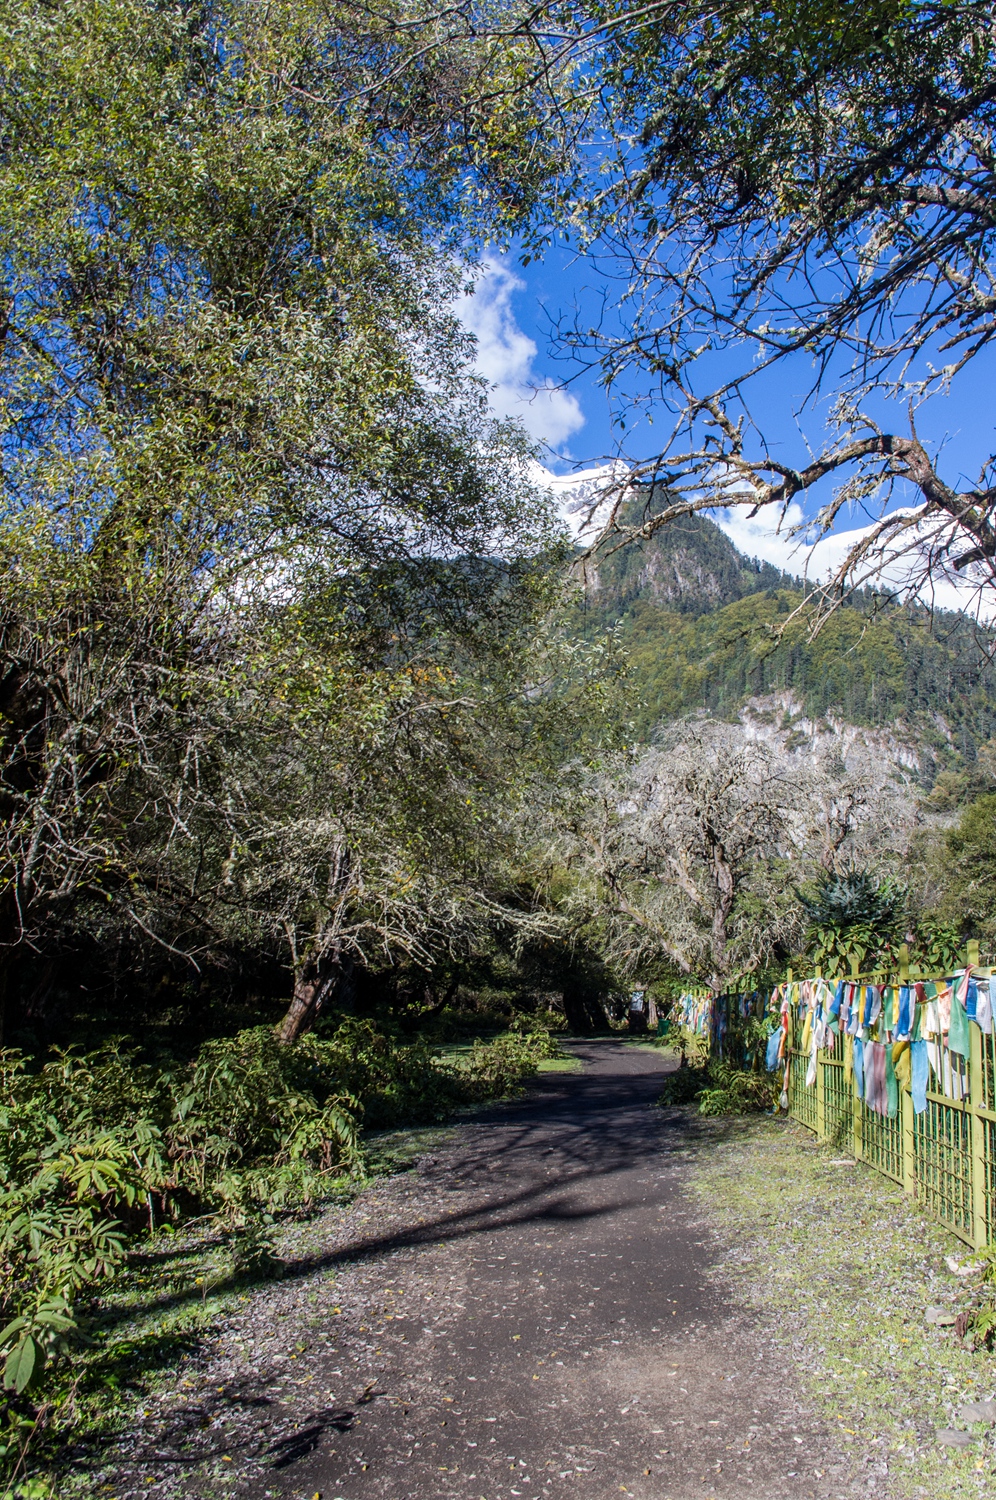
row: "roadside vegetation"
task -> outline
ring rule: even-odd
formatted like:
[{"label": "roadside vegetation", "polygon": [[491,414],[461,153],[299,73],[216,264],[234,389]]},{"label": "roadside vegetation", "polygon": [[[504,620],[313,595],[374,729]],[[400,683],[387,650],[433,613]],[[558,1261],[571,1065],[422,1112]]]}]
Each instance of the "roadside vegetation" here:
[{"label": "roadside vegetation", "polygon": [[[403,1043],[355,1019],[287,1046],[267,1026],[206,1043],[189,1063],[167,1071],[143,1063],[118,1045],[93,1052],[63,1051],[34,1071],[18,1054],[3,1053],[3,1235],[0,1264],[3,1281],[7,1458],[23,1469],[30,1449],[54,1451],[81,1414],[99,1411],[102,1385],[115,1389],[124,1375],[140,1383],[176,1340],[191,1336],[206,1314],[199,1302],[283,1272],[276,1240],[282,1223],[304,1219],[358,1191],[372,1174],[396,1168],[399,1156],[383,1143],[392,1127],[444,1122],[461,1108],[514,1095],[545,1060],[563,1057],[550,1032],[538,1026],[475,1042],[458,1058],[444,1059],[423,1041]],[[146,1327],[126,1348],[116,1328],[127,1306],[129,1323]],[[180,1313],[163,1321],[156,1308],[179,1293]]]}]

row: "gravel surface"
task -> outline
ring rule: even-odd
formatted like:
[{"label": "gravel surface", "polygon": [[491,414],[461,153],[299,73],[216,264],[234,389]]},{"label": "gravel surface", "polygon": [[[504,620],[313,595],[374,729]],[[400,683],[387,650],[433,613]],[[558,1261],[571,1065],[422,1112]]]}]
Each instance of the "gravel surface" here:
[{"label": "gravel surface", "polygon": [[442,1134],[416,1171],[378,1182],[352,1203],[295,1229],[282,1252],[293,1257],[290,1275],[252,1293],[178,1369],[173,1387],[143,1401],[126,1433],[108,1434],[97,1474],[86,1457],[94,1491],[123,1500],[169,1496],[315,1497],[325,1500],[531,1500],[567,1494],[593,1500],[626,1494],[645,1500],[886,1496],[887,1480],[863,1471],[859,1486],[844,1446],[801,1396],[775,1327],[761,1310],[748,1311],[723,1271],[721,1242],[705,1226],[688,1182],[715,1132],[683,1112],[654,1109],[666,1063],[654,1050],[606,1039],[570,1045],[584,1072],[540,1076],[521,1102],[498,1107]]}]

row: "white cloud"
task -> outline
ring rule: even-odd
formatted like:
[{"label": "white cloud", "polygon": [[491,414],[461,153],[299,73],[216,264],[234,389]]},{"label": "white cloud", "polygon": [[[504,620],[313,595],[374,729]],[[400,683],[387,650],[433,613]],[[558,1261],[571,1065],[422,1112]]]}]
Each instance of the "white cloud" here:
[{"label": "white cloud", "polygon": [[518,418],[533,438],[556,449],[584,425],[585,419],[577,398],[536,373],[533,367],[538,351],[536,343],[519,327],[512,306],[513,294],[526,286],[501,261],[487,261],[472,295],[462,300],[457,310],[463,323],[477,340],[476,368],[492,386],[491,406],[498,415]]},{"label": "white cloud", "polygon": [[809,567],[809,576],[816,577],[812,572],[812,549],[799,539],[785,534],[789,527],[799,524],[803,518],[802,508],[795,504],[789,507],[781,532],[775,532],[776,523],[770,512],[762,511],[751,520],[746,509],[717,510],[711,514],[711,518],[742,554],[771,564],[786,572],[799,576]]},{"label": "white cloud", "polygon": [[[811,543],[802,536],[787,535],[791,528],[800,524],[805,518],[801,508],[795,504],[789,507],[780,530],[776,517],[763,511],[751,520],[746,510],[733,509],[713,511],[712,519],[742,554],[760,559],[796,576],[803,576],[816,583],[825,581],[834,575],[844,562],[849,552],[874,530],[874,525],[834,532]],[[934,568],[928,593],[921,585],[917,590],[920,601],[938,608],[987,617],[994,612],[982,598],[976,584],[968,579],[961,579]],[[897,548],[884,558],[880,574],[881,581],[902,595],[922,579],[922,562],[913,554],[905,555]]]}]

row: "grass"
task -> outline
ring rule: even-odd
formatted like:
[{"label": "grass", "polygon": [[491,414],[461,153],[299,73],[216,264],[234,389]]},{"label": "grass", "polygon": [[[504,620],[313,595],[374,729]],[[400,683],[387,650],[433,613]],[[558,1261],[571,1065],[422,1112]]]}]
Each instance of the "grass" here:
[{"label": "grass", "polygon": [[442,1063],[454,1066],[461,1066],[469,1057],[473,1049],[474,1040],[462,1042],[451,1042],[437,1046],[433,1050],[436,1056]]},{"label": "grass", "polygon": [[580,1059],[571,1057],[543,1059],[538,1063],[538,1073],[580,1073],[584,1071],[584,1066]]},{"label": "grass", "polygon": [[630,1046],[642,1050],[650,1051],[659,1056],[663,1054],[672,1055],[676,1060],[680,1055],[680,1051],[675,1045],[673,1039],[662,1037],[647,1033],[624,1036],[620,1038]]},{"label": "grass", "polygon": [[711,1221],[730,1245],[723,1266],[739,1283],[747,1301],[772,1320],[809,1396],[854,1455],[855,1471],[868,1462],[888,1464],[891,1494],[915,1500],[965,1500],[992,1493],[996,1469],[993,1431],[975,1427],[973,1447],[959,1451],[939,1446],[937,1429],[963,1425],[955,1416],[962,1402],[987,1398],[996,1392],[996,1358],[965,1347],[951,1329],[926,1324],[927,1306],[959,1308],[964,1286],[945,1266],[945,1257],[970,1258],[968,1248],[918,1210],[900,1189],[861,1164],[843,1164],[799,1125],[755,1116],[716,1128],[713,1148],[699,1155],[693,1186]]}]

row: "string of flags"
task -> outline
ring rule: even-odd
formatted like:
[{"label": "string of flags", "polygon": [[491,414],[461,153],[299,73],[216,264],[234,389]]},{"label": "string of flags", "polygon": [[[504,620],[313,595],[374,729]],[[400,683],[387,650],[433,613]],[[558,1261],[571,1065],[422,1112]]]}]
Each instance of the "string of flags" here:
[{"label": "string of flags", "polygon": [[845,1076],[854,1080],[855,1093],[875,1112],[894,1119],[898,1112],[900,1087],[911,1092],[915,1113],[926,1111],[928,1088],[949,1099],[961,1101],[969,1094],[970,1022],[987,1035],[993,1032],[994,997],[990,977],[976,977],[971,969],[964,969],[945,979],[897,985],[869,984],[851,980],[829,981],[819,978],[783,984],[772,992],[771,1005],[779,1020],[769,1039],[767,1062],[772,1071],[784,1062],[799,1028],[798,1049],[808,1057],[806,1086],[815,1087],[819,1049],[843,1059]]},{"label": "string of flags", "polygon": [[713,1028],[713,1020],[716,1009],[715,1002],[716,997],[710,992],[690,991],[681,995],[676,1003],[680,1025],[691,1034],[698,1036],[711,1035]]},{"label": "string of flags", "polygon": [[996,1004],[996,979],[967,967],[947,978],[894,985],[814,978],[777,985],[765,999],[759,993],[718,996],[689,991],[677,1002],[681,1024],[694,1035],[708,1036],[720,1055],[732,1019],[766,1011],[774,1022],[767,1042],[766,1063],[769,1072],[785,1068],[784,1106],[787,1102],[789,1054],[796,1049],[808,1057],[805,1085],[815,1087],[819,1051],[843,1062],[845,1076],[870,1109],[892,1119],[898,1114],[900,1089],[910,1091],[915,1112],[927,1110],[927,1089],[956,1102],[968,1098],[972,1024],[986,1035],[993,1035]]}]

